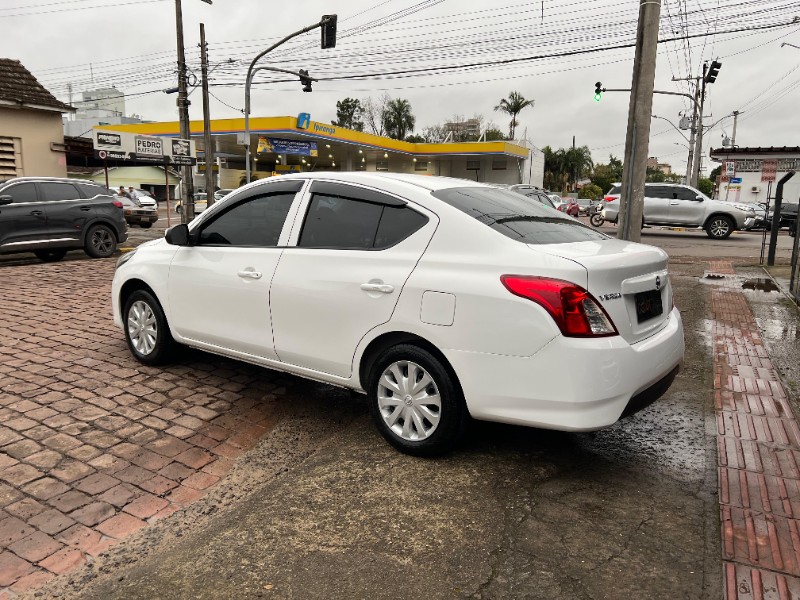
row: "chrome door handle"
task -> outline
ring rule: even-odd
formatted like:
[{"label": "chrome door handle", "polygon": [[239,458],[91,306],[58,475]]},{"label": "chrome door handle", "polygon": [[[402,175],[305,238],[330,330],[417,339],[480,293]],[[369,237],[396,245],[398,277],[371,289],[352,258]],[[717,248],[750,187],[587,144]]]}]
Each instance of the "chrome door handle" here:
[{"label": "chrome door handle", "polygon": [[394,286],[388,284],[370,283],[364,283],[360,285],[361,290],[369,292],[378,292],[386,294],[391,294],[394,290]]},{"label": "chrome door handle", "polygon": [[256,279],[260,279],[262,275],[261,272],[246,270],[242,270],[237,273],[239,277],[244,278]]},{"label": "chrome door handle", "polygon": [[91,209],[91,207],[89,206],[81,206],[80,209],[82,211],[90,211]]},{"label": "chrome door handle", "polygon": [[43,215],[43,211],[38,210],[34,210],[29,213],[33,216],[39,216]]},{"label": "chrome door handle", "polygon": [[677,202],[671,202],[670,205],[678,205],[681,203]]}]

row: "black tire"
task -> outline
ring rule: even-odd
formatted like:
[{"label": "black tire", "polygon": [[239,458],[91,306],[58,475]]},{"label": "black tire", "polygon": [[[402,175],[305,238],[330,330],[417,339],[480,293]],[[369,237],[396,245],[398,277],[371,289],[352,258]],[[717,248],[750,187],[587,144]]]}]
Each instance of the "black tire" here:
[{"label": "black tire", "polygon": [[146,228],[148,229],[152,227],[152,223],[146,222],[142,222],[144,223],[140,223],[140,225],[142,228]]},{"label": "black tire", "polygon": [[52,250],[38,250],[34,252],[37,257],[41,260],[45,262],[57,262],[63,259],[67,253],[67,249],[56,249]]},{"label": "black tire", "polygon": [[[136,359],[144,364],[153,365],[162,364],[169,361],[175,348],[175,343],[170,333],[166,318],[160,304],[151,293],[145,290],[137,290],[129,296],[123,308],[122,317],[126,341],[131,352]],[[141,335],[147,332],[146,323],[152,323],[154,327],[153,335],[147,337],[147,343]],[[140,334],[135,342],[132,337],[137,331],[137,327]]]},{"label": "black tire", "polygon": [[[373,364],[367,379],[368,400],[370,412],[374,422],[381,435],[396,449],[410,455],[427,457],[440,455],[449,451],[457,444],[468,422],[469,416],[463,397],[457,382],[440,360],[427,350],[410,344],[400,344],[384,351]],[[379,393],[386,397],[399,397],[398,392],[382,386],[380,382],[385,371],[394,365],[405,378],[420,371],[431,378],[430,383],[418,391],[416,395],[426,392],[425,399],[438,397],[431,394],[434,390],[438,392],[439,412],[430,409],[430,403],[417,403],[410,394],[405,396],[402,404],[398,404],[395,410],[391,410],[391,405],[382,407],[379,398]],[[424,431],[427,423],[431,428],[421,437],[417,422],[421,423]],[[402,431],[395,431],[386,420],[395,416],[395,426]],[[425,414],[439,417],[435,427]],[[415,411],[418,421],[409,413],[407,407]],[[411,424],[406,426],[406,416]],[[403,438],[403,433],[408,429],[408,434]],[[413,383],[420,384],[419,379]]]},{"label": "black tire", "polygon": [[590,223],[594,226],[596,227],[600,227],[605,221],[605,220],[601,214],[596,213],[591,215],[590,219]]},{"label": "black tire", "polygon": [[84,247],[86,254],[93,258],[107,258],[113,255],[116,249],[117,243],[117,239],[112,229],[103,224],[98,224],[93,226],[88,230],[85,238]]},{"label": "black tire", "polygon": [[175,208],[175,210],[177,214],[181,214],[182,212],[182,207],[183,206],[179,205]]},{"label": "black tire", "polygon": [[729,217],[725,215],[715,215],[707,222],[705,229],[707,234],[710,238],[720,240],[728,238],[735,229],[735,222]]}]

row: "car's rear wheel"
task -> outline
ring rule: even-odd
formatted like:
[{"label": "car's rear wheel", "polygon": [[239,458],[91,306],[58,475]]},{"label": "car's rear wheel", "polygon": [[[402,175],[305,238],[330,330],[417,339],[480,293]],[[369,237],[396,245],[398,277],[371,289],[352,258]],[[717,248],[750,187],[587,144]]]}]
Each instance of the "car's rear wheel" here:
[{"label": "car's rear wheel", "polygon": [[707,235],[713,239],[725,239],[731,235],[735,228],[735,224],[730,217],[723,215],[717,215],[710,219],[706,226]]},{"label": "car's rear wheel", "polygon": [[34,252],[37,257],[41,260],[45,262],[57,262],[63,259],[67,253],[67,249],[56,249],[52,250],[38,250]]},{"label": "car's rear wheel", "polygon": [[137,290],[129,296],[123,308],[123,319],[125,335],[128,346],[135,358],[145,364],[160,364],[168,360],[174,349],[175,343],[169,331],[165,315],[159,303],[150,292],[143,290]]},{"label": "car's rear wheel", "polygon": [[116,238],[112,230],[107,225],[99,224],[91,227],[86,235],[84,247],[85,252],[91,257],[96,258],[108,258],[115,252],[117,243]]},{"label": "car's rear wheel", "polygon": [[451,450],[460,438],[468,419],[468,413],[457,383],[439,359],[425,349],[409,344],[401,344],[385,350],[374,363],[368,378],[368,394],[371,415],[379,431],[392,446],[405,453],[418,456],[435,456]]}]

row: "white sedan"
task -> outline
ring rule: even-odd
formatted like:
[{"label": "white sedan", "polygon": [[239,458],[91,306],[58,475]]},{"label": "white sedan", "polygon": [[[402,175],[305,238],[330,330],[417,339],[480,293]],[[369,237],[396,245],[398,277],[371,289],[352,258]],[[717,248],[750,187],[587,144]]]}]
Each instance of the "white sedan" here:
[{"label": "white sedan", "polygon": [[177,343],[368,394],[372,417],[382,435],[400,451],[429,456],[452,449],[469,418],[580,432],[604,428],[656,400],[671,385],[684,356],[682,320],[673,303],[665,253],[655,247],[619,241],[513,192],[458,179],[364,172],[297,174],[255,182],[231,193],[188,225],[173,226],[162,239],[149,242],[120,258],[113,282],[113,313],[135,358],[146,364],[162,363]]}]

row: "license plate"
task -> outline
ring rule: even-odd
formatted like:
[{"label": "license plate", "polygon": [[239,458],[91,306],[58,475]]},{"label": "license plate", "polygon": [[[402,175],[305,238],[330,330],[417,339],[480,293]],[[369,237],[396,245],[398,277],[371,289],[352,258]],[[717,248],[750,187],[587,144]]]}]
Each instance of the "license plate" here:
[{"label": "license plate", "polygon": [[652,290],[644,292],[636,293],[634,297],[638,322],[641,323],[658,316],[663,313],[663,307],[661,293],[659,290]]}]

